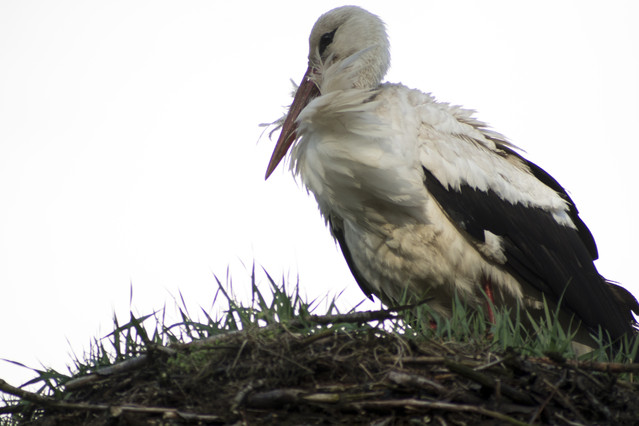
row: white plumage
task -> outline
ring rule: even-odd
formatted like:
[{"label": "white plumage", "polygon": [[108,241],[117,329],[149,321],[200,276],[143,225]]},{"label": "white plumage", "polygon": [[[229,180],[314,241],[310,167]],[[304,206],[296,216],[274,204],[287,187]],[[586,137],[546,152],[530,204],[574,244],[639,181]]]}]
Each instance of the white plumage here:
[{"label": "white plumage", "polygon": [[484,291],[490,291],[496,305],[520,303],[532,312],[540,308],[542,293],[552,303],[563,297],[562,307],[567,317],[574,315],[591,331],[601,324],[615,338],[633,330],[632,313],[623,303],[639,309],[633,297],[621,287],[611,287],[597,272],[592,261],[598,256],[593,238],[579,217],[571,199],[559,184],[543,170],[521,157],[507,140],[473,117],[474,112],[436,101],[432,96],[399,84],[380,83],[391,61],[384,25],[378,17],[358,7],[348,6],[331,10],[318,19],[310,35],[309,66],[286,119],[267,172],[267,178],[291,146],[291,168],[314,196],[358,283],[367,295],[375,294],[388,304],[397,303],[405,294],[414,299],[431,298],[430,306],[447,316],[455,292],[471,306],[485,303]]},{"label": "white plumage", "polygon": [[[445,217],[424,186],[423,159],[436,152],[439,162],[453,163],[466,157],[471,150],[482,152],[450,132],[439,131],[436,127],[450,127],[454,123],[459,125],[453,130],[461,135],[472,133],[448,113],[446,105],[434,103],[431,97],[398,85],[384,85],[373,101],[363,102],[371,97],[371,90],[346,90],[328,93],[313,100],[298,117],[298,131],[301,137],[291,152],[292,167],[316,198],[323,216],[335,222],[341,219],[346,242],[356,266],[371,287],[370,291],[381,296],[384,301],[398,301],[405,292],[405,287],[414,288],[410,293],[423,296],[426,289],[423,283],[447,295],[440,300],[450,303],[453,288],[457,288],[465,299],[482,296],[475,286],[482,274],[494,275],[499,286],[506,284],[507,291],[522,294],[517,283],[483,260],[481,256]],[[433,168],[451,181],[457,177],[448,172],[456,170],[454,166]],[[445,150],[438,152],[438,145],[445,145],[444,141],[459,152]],[[431,147],[422,142],[431,140],[443,142]],[[433,120],[434,126],[425,120],[433,116],[441,120]],[[420,113],[422,109],[432,110],[427,114]],[[397,111],[401,113],[387,114],[383,111]],[[470,170],[470,163],[460,170]],[[436,107],[439,114],[431,114]]]}]

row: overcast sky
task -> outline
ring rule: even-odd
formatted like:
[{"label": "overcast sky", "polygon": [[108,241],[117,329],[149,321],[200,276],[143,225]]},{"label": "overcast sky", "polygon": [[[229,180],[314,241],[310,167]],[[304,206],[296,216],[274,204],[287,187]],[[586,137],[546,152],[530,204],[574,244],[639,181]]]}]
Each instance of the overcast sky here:
[{"label": "overcast sky", "polygon": [[[216,286],[213,274],[224,280],[228,267],[239,295],[246,294],[252,262],[277,276],[299,277],[302,290],[311,299],[339,293],[341,309],[349,309],[363,298],[321,219],[315,203],[281,166],[266,183],[263,177],[273,144],[258,125],[281,117],[290,101],[291,78],[298,82],[306,68],[307,38],[317,17],[342,2],[278,2],[56,1],[3,0],[0,4],[0,324],[0,356],[36,367],[42,364],[64,370],[72,350],[80,357],[92,339],[110,333],[113,313],[128,319],[130,285],[133,289],[132,309],[142,315],[167,305],[170,312],[180,292],[195,315],[201,307],[210,312]],[[438,99],[478,110],[479,117],[526,151],[526,156],[552,174],[569,191],[600,246],[599,272],[639,294],[639,282],[634,267],[637,261],[637,125],[639,118],[639,4],[635,1],[525,1],[459,1],[363,1],[358,3],[386,21],[391,41],[392,67],[386,79],[433,93]],[[0,360],[0,378],[16,384],[34,375]]]}]

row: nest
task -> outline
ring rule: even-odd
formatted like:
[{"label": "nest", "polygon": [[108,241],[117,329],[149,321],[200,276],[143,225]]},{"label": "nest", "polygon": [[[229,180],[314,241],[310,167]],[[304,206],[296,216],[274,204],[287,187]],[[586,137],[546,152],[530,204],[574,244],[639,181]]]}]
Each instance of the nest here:
[{"label": "nest", "polygon": [[513,351],[495,354],[480,343],[463,343],[410,338],[375,327],[344,328],[336,326],[298,334],[292,327],[279,326],[249,329],[191,343],[151,349],[143,355],[67,383],[63,398],[32,401],[41,412],[34,425],[90,425],[351,424],[393,425],[416,424],[454,425],[501,424],[636,424],[639,417],[639,384],[632,382],[632,373],[639,370],[638,364],[592,363],[557,359],[525,357]]}]

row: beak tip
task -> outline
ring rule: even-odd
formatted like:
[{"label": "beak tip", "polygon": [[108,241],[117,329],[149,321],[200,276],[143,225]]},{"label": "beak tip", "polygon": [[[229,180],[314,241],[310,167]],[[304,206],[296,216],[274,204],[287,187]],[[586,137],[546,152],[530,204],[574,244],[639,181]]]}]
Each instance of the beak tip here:
[{"label": "beak tip", "polygon": [[267,167],[265,175],[265,180],[269,180],[268,179],[272,174],[279,164],[281,158],[277,158],[274,154],[273,156]]}]

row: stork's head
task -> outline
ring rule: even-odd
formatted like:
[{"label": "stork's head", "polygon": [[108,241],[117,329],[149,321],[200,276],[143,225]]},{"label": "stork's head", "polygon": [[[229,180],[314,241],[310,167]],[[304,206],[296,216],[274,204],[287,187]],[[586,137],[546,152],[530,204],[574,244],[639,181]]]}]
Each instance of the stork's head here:
[{"label": "stork's head", "polygon": [[386,73],[390,63],[389,44],[384,25],[380,18],[359,7],[353,6],[345,6],[331,10],[320,17],[313,27],[309,40],[308,68],[298,89],[283,125],[282,130],[267,169],[266,178],[273,172],[296,138],[296,119],[307,104],[315,97],[332,91],[356,88],[364,89],[377,87]]},{"label": "stork's head", "polygon": [[[378,86],[386,73],[390,64],[389,44],[384,25],[380,18],[363,9],[356,6],[344,6],[330,11],[320,17],[313,27],[309,40],[309,69],[311,73],[311,79],[319,86],[322,94],[337,89],[360,88],[372,88]],[[333,80],[340,80],[338,84]]]}]

